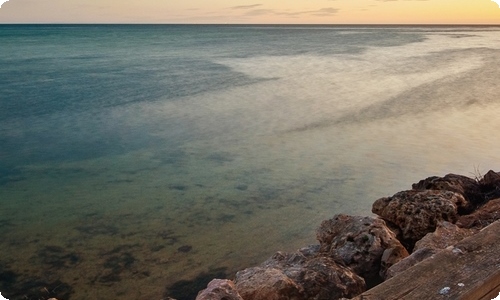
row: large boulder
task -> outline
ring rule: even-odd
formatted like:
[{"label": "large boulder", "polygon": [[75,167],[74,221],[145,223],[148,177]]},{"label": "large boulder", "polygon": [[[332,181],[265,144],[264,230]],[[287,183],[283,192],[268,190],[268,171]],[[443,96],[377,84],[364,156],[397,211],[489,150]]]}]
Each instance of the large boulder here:
[{"label": "large boulder", "polygon": [[208,285],[206,289],[199,292],[195,300],[244,300],[238,293],[235,285],[232,281],[225,279],[213,279]]},{"label": "large boulder", "polygon": [[237,273],[235,281],[238,292],[244,300],[278,300],[285,299],[289,300],[324,299],[338,299],[344,297],[353,297],[365,291],[365,281],[350,269],[340,264],[331,258],[318,255],[317,247],[306,247],[294,253],[278,252],[259,267],[245,269]]},{"label": "large boulder", "polygon": [[458,208],[467,206],[467,201],[461,194],[449,191],[435,190],[410,190],[397,193],[393,196],[379,199],[374,202],[371,211],[384,219],[393,223],[400,229],[402,240],[411,247],[414,243],[422,238],[428,233],[433,232],[439,222],[446,221],[454,223],[458,218]]},{"label": "large boulder", "polygon": [[456,223],[459,227],[466,228],[472,228],[481,229],[498,220],[500,220],[500,198],[492,200],[489,201],[470,215],[461,216]]},{"label": "large boulder", "polygon": [[352,216],[340,214],[328,220],[323,221],[317,231],[317,238],[320,243],[320,252],[327,253],[331,257],[335,259],[341,259],[343,263],[365,279],[369,285],[380,281],[388,267],[409,255],[394,233],[387,227],[385,221],[379,218]]},{"label": "large boulder", "polygon": [[451,191],[462,195],[467,201],[462,205],[458,207],[458,212],[461,214],[469,213],[473,210],[475,205],[483,202],[484,198],[480,185],[477,180],[465,176],[453,174],[449,174],[443,177],[432,176],[420,181],[412,185],[412,189],[417,190],[430,190]]}]

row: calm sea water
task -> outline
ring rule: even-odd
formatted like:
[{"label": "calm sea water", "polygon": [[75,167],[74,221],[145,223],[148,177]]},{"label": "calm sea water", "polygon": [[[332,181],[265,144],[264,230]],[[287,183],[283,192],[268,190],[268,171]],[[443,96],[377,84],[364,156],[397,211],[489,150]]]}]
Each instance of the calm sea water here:
[{"label": "calm sea water", "polygon": [[0,25],[0,293],[10,299],[34,299],[56,296],[60,299],[160,299],[167,296],[190,300],[213,277],[231,277],[237,270],[258,264],[278,250],[290,251],[315,242],[315,230],[322,220],[339,213],[368,215],[374,200],[411,187],[412,183],[428,176],[455,173],[467,175],[500,168],[498,157],[500,118],[500,27],[257,26],[93,25]]}]

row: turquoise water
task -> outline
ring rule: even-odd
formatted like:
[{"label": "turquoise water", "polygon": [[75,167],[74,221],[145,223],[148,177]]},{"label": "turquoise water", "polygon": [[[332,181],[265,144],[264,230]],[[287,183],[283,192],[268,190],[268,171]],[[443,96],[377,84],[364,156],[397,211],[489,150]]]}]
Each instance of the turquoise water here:
[{"label": "turquoise water", "polygon": [[209,277],[230,277],[239,269],[258,264],[278,250],[290,251],[314,242],[314,231],[321,221],[337,213],[369,215],[372,201],[410,187],[412,183],[428,176],[452,172],[472,176],[475,170],[499,169],[496,132],[500,124],[499,78],[500,40],[499,27],[250,26],[110,25],[0,25],[0,289],[3,295],[15,299],[56,296],[60,299],[157,299],[167,295],[190,300]]}]

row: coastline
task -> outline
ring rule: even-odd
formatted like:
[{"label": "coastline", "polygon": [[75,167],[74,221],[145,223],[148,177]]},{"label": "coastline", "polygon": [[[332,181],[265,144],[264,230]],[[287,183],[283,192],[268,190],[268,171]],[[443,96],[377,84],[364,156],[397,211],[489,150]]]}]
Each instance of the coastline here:
[{"label": "coastline", "polygon": [[[485,175],[474,178],[453,174],[442,177],[432,176],[412,185],[412,189],[379,199],[373,203],[372,210],[377,216],[373,217],[352,216],[340,214],[322,222],[316,234],[319,245],[309,245],[292,253],[278,252],[259,266],[249,268],[239,271],[233,280],[223,279],[214,279],[209,283],[207,288],[199,292],[196,300],[228,299],[233,300],[284,299],[366,299],[359,295],[372,288],[381,286],[386,281],[397,276],[415,265],[451,250],[453,246],[467,240],[473,240],[488,226],[499,226],[500,214],[500,173],[489,171]],[[448,295],[450,288],[438,291],[441,296]],[[490,295],[495,293],[497,289],[492,288]]]}]

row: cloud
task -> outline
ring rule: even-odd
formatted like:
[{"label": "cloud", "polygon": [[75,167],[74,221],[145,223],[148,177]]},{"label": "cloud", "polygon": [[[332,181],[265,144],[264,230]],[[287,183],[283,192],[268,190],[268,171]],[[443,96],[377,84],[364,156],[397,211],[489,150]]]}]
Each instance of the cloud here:
[{"label": "cloud", "polygon": [[8,0],[0,0],[0,9],[1,7],[5,2],[10,1]]},{"label": "cloud", "polygon": [[500,8],[500,0],[491,0],[494,2],[499,5]]},{"label": "cloud", "polygon": [[329,16],[337,14],[337,13],[339,10],[340,9],[332,8],[323,8],[316,11],[314,11],[310,12],[314,15],[319,16]]},{"label": "cloud", "polygon": [[334,15],[338,13],[339,9],[330,7],[326,8],[322,8],[317,10],[301,11],[295,12],[275,10],[273,9],[252,9],[245,12],[244,16],[259,16],[266,15],[287,16],[294,17],[302,15],[308,15],[321,16],[319,17],[326,16],[330,16]]},{"label": "cloud", "polygon": [[236,9],[234,10],[243,9],[251,9],[257,7],[262,6],[262,4],[253,4],[251,5],[243,5],[230,7],[230,9]]}]

